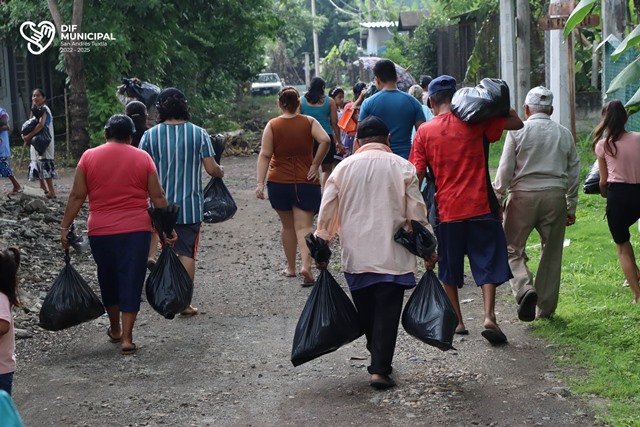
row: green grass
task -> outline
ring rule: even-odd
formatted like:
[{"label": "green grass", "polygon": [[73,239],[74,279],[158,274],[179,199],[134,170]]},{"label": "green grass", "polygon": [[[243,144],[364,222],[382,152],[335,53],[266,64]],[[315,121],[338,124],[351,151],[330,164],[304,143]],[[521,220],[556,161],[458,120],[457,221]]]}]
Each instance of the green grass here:
[{"label": "green grass", "polygon": [[[557,363],[568,368],[572,375],[566,379],[573,391],[590,399],[595,405],[599,421],[616,426],[640,426],[640,329],[640,306],[632,304],[632,294],[630,290],[621,286],[624,279],[617,257],[616,249],[604,218],[605,200],[597,195],[587,195],[580,193],[576,224],[567,228],[566,237],[571,243],[564,251],[560,299],[556,314],[552,319],[534,322],[531,326],[533,333],[558,346],[555,354]],[[587,136],[578,137],[578,148],[582,162],[582,179],[595,159]],[[491,148],[490,166],[497,167],[502,145],[498,143]],[[539,258],[539,249],[530,249],[527,254],[531,257],[530,268],[535,272]],[[637,249],[640,242],[640,233],[635,225],[631,229],[632,243]],[[528,247],[539,242],[537,234],[533,232]]]}]

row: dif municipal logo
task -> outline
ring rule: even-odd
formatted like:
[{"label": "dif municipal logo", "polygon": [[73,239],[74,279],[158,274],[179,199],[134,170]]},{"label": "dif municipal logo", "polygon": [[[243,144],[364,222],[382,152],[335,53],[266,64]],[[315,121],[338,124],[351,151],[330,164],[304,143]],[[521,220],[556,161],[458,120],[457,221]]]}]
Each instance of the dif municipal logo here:
[{"label": "dif municipal logo", "polygon": [[[112,33],[94,32],[77,32],[77,25],[61,25],[60,40],[61,38],[60,48],[61,52],[89,52],[91,47],[106,46],[108,41],[112,41],[116,40]],[[20,27],[20,34],[27,42],[27,47],[30,53],[34,55],[40,55],[51,45],[56,35],[56,29],[54,24],[49,21],[42,21],[37,24],[31,21],[24,21]]]}]

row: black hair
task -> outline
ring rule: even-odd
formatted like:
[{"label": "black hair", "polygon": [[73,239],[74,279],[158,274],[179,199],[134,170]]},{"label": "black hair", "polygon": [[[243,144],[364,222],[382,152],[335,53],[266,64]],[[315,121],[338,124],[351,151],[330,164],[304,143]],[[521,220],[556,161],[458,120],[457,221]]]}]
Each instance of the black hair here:
[{"label": "black hair", "polygon": [[148,131],[147,120],[147,109],[144,103],[137,101],[130,101],[126,106],[125,110],[125,114],[131,118],[135,126],[135,131],[132,136],[132,140],[131,145],[137,147],[138,147],[140,141],[142,136],[147,129]]},{"label": "black hair", "polygon": [[432,104],[434,104],[437,106],[441,105],[445,103],[451,103],[455,90],[441,90],[430,96],[433,100]]},{"label": "black hair", "polygon": [[0,291],[7,296],[11,306],[22,307],[19,299],[17,285],[18,287],[17,271],[20,264],[20,252],[18,248],[14,247],[0,247]]},{"label": "black hair", "polygon": [[310,104],[316,104],[322,101],[325,96],[324,92],[325,86],[325,81],[320,77],[314,77],[311,81],[307,92],[304,96]]},{"label": "black hair", "polygon": [[294,87],[290,86],[285,86],[278,94],[278,99],[283,110],[284,110],[290,113],[295,113],[300,105],[299,94],[298,90]]},{"label": "black hair", "polygon": [[344,95],[344,90],[340,87],[339,86],[332,88],[329,92],[329,96],[332,98],[334,98],[339,95],[341,94]]},{"label": "black hair", "polygon": [[110,117],[104,128],[105,132],[105,136],[107,140],[126,141],[133,136],[136,130],[132,119],[126,115],[122,114],[117,114]]},{"label": "black hair", "polygon": [[158,117],[158,122],[161,123],[169,119],[190,121],[190,114],[187,99],[180,95],[174,94],[175,95],[170,95],[163,99],[156,102]]},{"label": "black hair", "polygon": [[382,59],[375,63],[373,70],[375,76],[383,83],[391,82],[395,82],[398,80],[397,73],[394,62],[390,60],[386,59]]},{"label": "black hair", "polygon": [[422,75],[420,79],[420,85],[423,89],[427,89],[429,84],[433,79],[430,75]]},{"label": "black hair", "polygon": [[617,148],[615,143],[626,133],[625,126],[628,118],[628,114],[621,101],[617,100],[612,100],[604,105],[602,109],[602,119],[594,131],[594,137],[592,147],[595,152],[595,147],[600,139],[605,135],[605,152],[612,156],[617,155]]},{"label": "black hair", "polygon": [[360,95],[362,91],[366,89],[367,85],[366,83],[359,81],[355,84],[354,83],[353,90],[354,98],[357,99]]},{"label": "black hair", "polygon": [[32,94],[35,92],[39,92],[42,97],[45,98],[46,98],[46,94],[43,90],[39,88],[35,88],[32,92]]}]

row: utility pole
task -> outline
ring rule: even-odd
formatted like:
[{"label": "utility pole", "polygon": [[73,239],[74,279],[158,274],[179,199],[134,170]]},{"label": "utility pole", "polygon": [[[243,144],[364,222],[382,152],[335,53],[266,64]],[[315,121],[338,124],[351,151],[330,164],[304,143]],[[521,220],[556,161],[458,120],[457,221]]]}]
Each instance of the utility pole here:
[{"label": "utility pole", "polygon": [[526,96],[531,87],[531,82],[530,75],[531,71],[530,48],[531,41],[530,39],[531,29],[530,20],[531,22],[530,4],[528,0],[516,0],[516,55],[517,61],[516,65],[517,71],[517,83],[516,106],[522,118],[524,115],[524,104]]},{"label": "utility pole", "polygon": [[514,41],[516,38],[516,30],[515,9],[514,0],[500,0],[500,18],[499,35],[500,39],[501,77],[507,84],[510,89],[510,101],[512,106],[517,106],[517,98],[518,86],[516,83],[516,53]]},{"label": "utility pole", "polygon": [[316,29],[316,13],[315,0],[311,0],[312,21],[313,29],[312,33],[313,37],[314,59],[315,68],[314,72],[316,77],[321,76],[321,66],[320,61],[318,41],[318,37]]}]

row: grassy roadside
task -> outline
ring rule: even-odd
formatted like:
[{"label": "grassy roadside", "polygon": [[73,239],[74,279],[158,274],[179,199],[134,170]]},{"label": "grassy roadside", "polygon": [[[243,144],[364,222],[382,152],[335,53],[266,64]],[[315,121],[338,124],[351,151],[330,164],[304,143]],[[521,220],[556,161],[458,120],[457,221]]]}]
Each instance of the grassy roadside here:
[{"label": "grassy roadside", "polygon": [[[549,320],[535,321],[530,327],[533,333],[556,345],[555,357],[558,364],[567,367],[576,374],[566,379],[573,391],[588,398],[595,404],[599,421],[616,426],[640,426],[640,310],[640,306],[632,304],[632,294],[628,288],[622,287],[624,277],[618,262],[616,250],[604,218],[605,200],[597,195],[585,195],[581,191],[575,226],[567,228],[566,237],[571,243],[564,249],[562,279],[559,305],[555,316]],[[578,146],[582,163],[583,179],[594,160],[587,135],[579,138]],[[528,243],[528,254],[531,258],[530,267],[535,273],[540,253],[537,236],[534,232]],[[497,167],[502,147],[500,142],[491,148],[490,166]],[[631,242],[637,249],[640,242],[640,232],[633,225]]]}]

